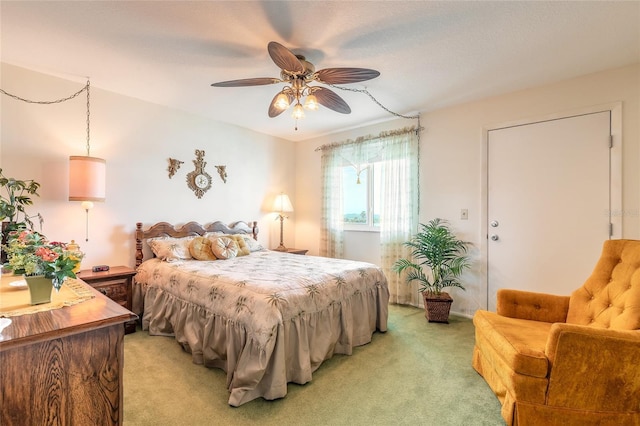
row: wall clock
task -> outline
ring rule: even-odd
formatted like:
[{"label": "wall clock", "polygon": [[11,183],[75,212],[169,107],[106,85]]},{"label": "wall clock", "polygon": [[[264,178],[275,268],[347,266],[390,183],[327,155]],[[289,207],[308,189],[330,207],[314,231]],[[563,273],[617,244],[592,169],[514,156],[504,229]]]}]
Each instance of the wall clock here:
[{"label": "wall clock", "polygon": [[187,174],[186,178],[189,188],[193,190],[197,198],[201,198],[211,187],[212,180],[210,175],[204,170],[206,163],[203,159],[205,154],[204,150],[195,150],[196,160],[192,160],[195,166],[195,170]]}]

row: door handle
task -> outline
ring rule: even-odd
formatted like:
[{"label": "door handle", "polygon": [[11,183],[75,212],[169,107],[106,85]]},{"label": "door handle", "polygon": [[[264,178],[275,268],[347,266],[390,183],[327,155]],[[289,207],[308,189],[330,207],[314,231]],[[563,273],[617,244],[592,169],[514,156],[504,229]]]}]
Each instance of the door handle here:
[{"label": "door handle", "polygon": [[499,236],[495,234],[494,234],[490,236],[491,240],[496,241],[497,241],[499,240]]}]

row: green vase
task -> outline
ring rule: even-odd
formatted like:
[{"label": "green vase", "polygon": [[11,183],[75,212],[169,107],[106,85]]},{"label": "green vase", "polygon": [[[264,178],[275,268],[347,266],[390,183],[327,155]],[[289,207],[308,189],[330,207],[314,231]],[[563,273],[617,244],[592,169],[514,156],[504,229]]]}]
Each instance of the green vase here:
[{"label": "green vase", "polygon": [[31,305],[34,305],[51,302],[51,294],[53,289],[52,280],[43,276],[25,276],[26,281],[29,289],[30,295],[30,300]]}]

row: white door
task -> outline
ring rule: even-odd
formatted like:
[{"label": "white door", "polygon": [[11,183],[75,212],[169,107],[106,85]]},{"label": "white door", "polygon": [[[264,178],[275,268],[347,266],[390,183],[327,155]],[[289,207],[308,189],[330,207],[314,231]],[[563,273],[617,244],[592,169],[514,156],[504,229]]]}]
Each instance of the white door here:
[{"label": "white door", "polygon": [[487,263],[488,309],[495,310],[496,292],[500,287],[567,295],[580,286],[590,274],[600,254],[603,242],[610,237],[610,169],[611,111],[595,113],[493,130],[488,131],[487,154],[487,218],[488,224]]}]

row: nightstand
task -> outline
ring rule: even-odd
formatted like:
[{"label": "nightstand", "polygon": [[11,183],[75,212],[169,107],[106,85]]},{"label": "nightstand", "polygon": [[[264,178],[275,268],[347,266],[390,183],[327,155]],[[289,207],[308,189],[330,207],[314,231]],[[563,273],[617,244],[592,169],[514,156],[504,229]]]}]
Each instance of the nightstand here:
[{"label": "nightstand", "polygon": [[302,249],[290,248],[286,248],[286,250],[279,250],[275,249],[272,251],[277,251],[289,253],[293,254],[304,255],[308,252],[308,249]]},{"label": "nightstand", "polygon": [[[82,270],[77,274],[77,277],[114,301],[129,310],[132,308],[132,293],[133,277],[137,271],[125,266],[114,266],[108,271],[94,272],[90,269],[86,270]],[[125,334],[136,332],[136,321],[130,321],[125,324]]]}]

